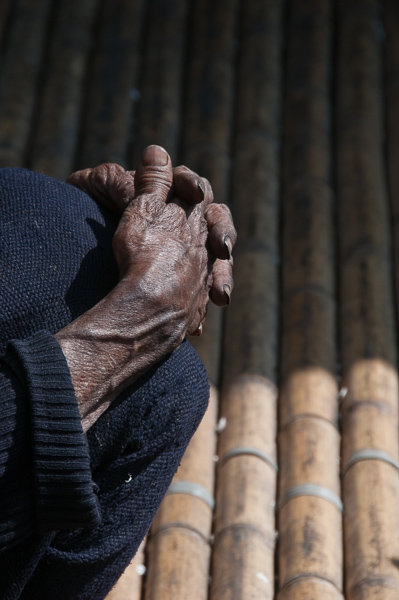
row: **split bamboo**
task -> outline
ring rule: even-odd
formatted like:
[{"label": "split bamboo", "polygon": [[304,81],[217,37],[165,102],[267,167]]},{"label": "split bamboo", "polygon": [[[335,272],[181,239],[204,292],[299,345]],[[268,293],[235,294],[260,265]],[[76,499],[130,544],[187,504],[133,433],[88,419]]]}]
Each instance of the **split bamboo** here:
[{"label": "split bamboo", "polygon": [[145,539],[140,546],[134,558],[123,574],[120,578],[115,586],[107,596],[105,600],[141,600],[142,596],[143,582],[143,577],[145,573],[144,558]]},{"label": "split bamboo", "polygon": [[282,30],[281,23],[283,4],[278,0],[265,3],[258,0],[252,0],[241,4],[239,36],[240,54],[237,87],[238,93],[235,116],[234,165],[232,183],[233,213],[238,232],[238,241],[235,251],[235,287],[232,303],[227,310],[224,345],[223,376],[220,415],[224,426],[219,438],[214,547],[212,561],[212,577],[211,596],[213,600],[273,599],[274,577],[276,463],[276,389],[278,298],[278,223],[279,173],[278,164],[280,133],[281,42]]},{"label": "split bamboo", "polygon": [[137,87],[140,63],[140,43],[143,25],[143,0],[104,0],[96,27],[96,36],[93,52],[93,59],[89,66],[88,87],[82,113],[81,143],[75,168],[93,167],[104,162],[115,162],[125,167],[127,166],[127,154],[133,109],[138,93]]},{"label": "split bamboo", "polygon": [[340,437],[338,430],[338,387],[336,375],[334,256],[333,230],[334,220],[334,198],[331,186],[331,124],[330,83],[332,32],[332,2],[328,0],[291,0],[287,8],[287,31],[288,35],[284,121],[283,172],[282,338],[281,359],[281,393],[279,403],[279,431],[278,558],[279,600],[323,599],[342,600],[343,574],[342,539],[342,510],[339,469]]},{"label": "split bamboo", "polygon": [[50,45],[46,58],[45,80],[40,95],[40,101],[32,135],[32,141],[27,161],[30,168],[63,180],[73,171],[79,124],[80,111],[83,94],[83,86],[88,55],[91,42],[92,28],[97,0],[71,0],[57,4]]},{"label": "split bamboo", "polygon": [[180,117],[182,110],[183,80],[183,70],[186,51],[187,21],[189,4],[188,0],[172,0],[168,2],[161,0],[152,0],[149,5],[147,19],[148,26],[146,32],[140,91],[140,98],[133,157],[130,167],[134,168],[143,150],[147,145],[156,144],[163,146],[171,156],[172,164],[176,164],[177,159],[180,127]]},{"label": "split bamboo", "polygon": [[145,592],[145,600],[208,600],[210,541],[213,505],[214,471],[214,459],[216,448],[216,440],[215,423],[217,407],[217,390],[212,386],[211,391],[210,405],[204,418],[186,451],[178,471],[165,497],[152,525],[147,548],[148,558],[148,574]]},{"label": "split bamboo", "polygon": [[338,19],[337,176],[339,204],[340,278],[340,337],[344,387],[348,391],[342,402],[342,450],[346,584],[346,600],[390,600],[399,596],[399,514],[397,509],[399,500],[398,445],[398,383],[395,327],[390,258],[390,233],[383,153],[382,103],[380,50],[378,36],[378,2],[373,0],[347,0],[340,2]]},{"label": "split bamboo", "polygon": [[25,154],[32,122],[42,65],[44,48],[46,40],[46,27],[50,14],[51,0],[15,0],[13,8],[15,15],[7,36],[7,45],[4,51],[0,75],[0,166],[24,166]]}]

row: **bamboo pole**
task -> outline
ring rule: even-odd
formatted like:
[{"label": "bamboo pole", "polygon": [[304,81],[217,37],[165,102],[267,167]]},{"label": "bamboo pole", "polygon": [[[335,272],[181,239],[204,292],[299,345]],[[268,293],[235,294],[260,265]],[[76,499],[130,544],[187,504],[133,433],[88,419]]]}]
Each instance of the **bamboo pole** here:
[{"label": "bamboo pole", "polygon": [[177,161],[181,114],[182,108],[182,80],[186,46],[188,6],[188,0],[172,0],[166,4],[163,0],[152,0],[149,5],[147,19],[148,27],[146,32],[141,84],[140,87],[141,97],[139,105],[137,130],[131,167],[134,167],[144,148],[150,144],[158,144],[166,148],[171,157],[173,165]]},{"label": "bamboo pole", "polygon": [[380,56],[375,24],[378,18],[378,2],[351,0],[339,4],[338,40],[337,159],[337,177],[339,200],[340,278],[340,323],[343,384],[348,391],[342,403],[342,447],[346,584],[346,600],[394,599],[399,596],[399,574],[397,564],[399,553],[399,516],[397,508],[399,501],[398,446],[398,385],[395,328],[390,261],[390,236],[383,153],[382,109]]},{"label": "bamboo pole", "polygon": [[240,57],[237,86],[238,94],[235,116],[236,134],[234,142],[235,156],[232,184],[233,212],[238,232],[238,242],[235,252],[235,287],[232,304],[227,311],[223,366],[223,383],[220,414],[226,421],[219,440],[215,524],[215,540],[212,561],[211,600],[273,598],[274,576],[276,463],[276,388],[278,300],[278,152],[280,136],[279,115],[281,72],[281,22],[283,5],[278,0],[266,3],[253,0],[241,4],[240,23]]},{"label": "bamboo pole", "polygon": [[399,104],[399,4],[393,0],[384,0],[383,5],[384,27],[386,32],[385,49],[385,77],[386,125],[387,157],[389,193],[393,239],[394,263],[394,277],[396,312],[397,320],[399,315],[399,168],[399,116],[397,108]]},{"label": "bamboo pole", "polygon": [[209,179],[213,188],[216,200],[220,202],[228,202],[228,187],[232,117],[234,90],[234,49],[238,0],[222,0],[216,3],[209,0],[196,0],[193,9],[190,32],[191,43],[187,74],[187,85],[185,97],[185,109],[183,129],[183,160],[188,166]]},{"label": "bamboo pole", "polygon": [[140,47],[143,21],[143,0],[104,0],[96,29],[95,43],[93,51],[94,56],[89,70],[88,87],[82,114],[81,143],[78,155],[76,168],[92,167],[105,162],[115,162],[125,167],[127,163],[127,151],[132,127],[131,123],[135,100],[138,92],[137,88],[139,71]]},{"label": "bamboo pole", "polygon": [[[398,148],[399,144],[399,123],[397,109],[399,97],[399,6],[391,0],[384,0],[383,4],[384,26],[386,33],[385,56],[385,91],[387,122],[387,154],[389,193],[393,239],[394,261],[394,279],[396,310],[397,321],[399,314],[399,183],[397,166],[399,162]],[[392,589],[389,597],[386,589],[386,596],[391,599],[397,595],[397,589]],[[390,446],[395,448],[395,441],[391,439]],[[394,433],[392,427],[388,426],[387,431]],[[382,433],[385,437],[385,427]]]},{"label": "bamboo pole", "polygon": [[[277,391],[269,379],[261,375],[237,375],[228,387],[223,389],[221,413],[226,420],[226,427],[220,436],[219,453],[220,467],[218,471],[215,522],[215,539],[212,560],[212,576],[211,599],[215,600],[257,598],[257,600],[273,598],[274,578],[276,464],[275,432]],[[260,347],[264,358],[267,353]]]},{"label": "bamboo pole", "polygon": [[34,126],[33,138],[28,163],[31,168],[63,180],[72,172],[74,165],[85,71],[91,40],[92,28],[97,0],[71,0],[58,4],[53,26],[51,44],[46,58],[45,81],[41,92],[38,113]]},{"label": "bamboo pole", "polygon": [[326,599],[342,600],[342,506],[340,498],[339,459],[340,439],[338,428],[338,388],[336,378],[334,260],[333,227],[333,197],[330,178],[331,162],[330,139],[330,82],[332,27],[332,3],[328,0],[291,0],[288,6],[286,93],[284,119],[283,172],[283,242],[281,384],[279,427],[279,460],[278,530],[279,534],[278,555],[279,600]]},{"label": "bamboo pole", "polygon": [[[207,0],[196,0],[191,12],[189,55],[187,63],[187,83],[184,96],[185,100],[184,120],[182,124],[182,162],[209,180],[212,186],[216,202],[229,203],[230,153],[235,70],[234,60],[235,54],[234,50],[238,4],[238,0],[222,0],[217,3]],[[194,345],[204,361],[210,379],[217,387],[219,383],[221,350],[222,320],[222,310],[210,304],[208,310],[203,335],[193,341]]]},{"label": "bamboo pole", "polygon": [[0,48],[4,48],[4,37],[8,28],[9,19],[11,10],[11,0],[3,0],[0,4]]},{"label": "bamboo pole", "polygon": [[140,546],[135,556],[115,586],[107,596],[105,600],[141,600],[142,596],[143,581],[143,577],[145,573],[144,558],[145,539]]},{"label": "bamboo pole", "polygon": [[15,12],[15,18],[8,33],[7,46],[4,51],[0,76],[0,166],[24,166],[25,153],[31,126],[43,57],[47,22],[50,14],[50,0],[15,0],[13,8]]},{"label": "bamboo pole", "polygon": [[[148,547],[148,586],[146,590],[146,600],[173,598],[205,600],[208,596],[210,551],[209,540],[212,524],[211,496],[213,491],[215,441],[215,429],[218,407],[218,389],[221,342],[221,311],[215,307],[209,307],[203,335],[192,340],[204,361],[211,384],[211,406],[183,458],[182,464],[171,486],[172,492],[188,482],[187,494],[167,494],[154,523]],[[225,168],[221,170],[213,159],[215,140],[221,145],[217,149],[218,156],[223,157],[224,165],[228,164],[230,133],[231,100],[233,95],[233,64],[232,46],[234,35],[236,1],[224,0],[219,3],[197,0],[192,9],[189,33],[191,42],[186,67],[186,108],[183,112],[182,133],[183,154],[181,162],[209,179],[214,189],[216,201],[227,200],[228,175]],[[212,87],[202,73],[213,74],[222,61],[224,77],[223,84]],[[214,122],[201,101],[205,96],[218,116],[217,128],[213,129]],[[198,148],[197,141],[203,133],[202,128],[206,129],[208,143]],[[196,488],[206,490],[206,501],[192,496]],[[166,127],[153,125],[166,132],[169,126],[166,120]],[[172,91],[165,87],[165,99]],[[182,525],[175,526],[176,520]]]},{"label": "bamboo pole", "polygon": [[148,574],[144,600],[186,600],[206,600],[208,596],[210,544],[213,504],[214,472],[214,458],[216,447],[215,423],[217,407],[217,390],[212,386],[209,409],[188,447],[178,471],[156,516],[150,532],[148,547]]}]

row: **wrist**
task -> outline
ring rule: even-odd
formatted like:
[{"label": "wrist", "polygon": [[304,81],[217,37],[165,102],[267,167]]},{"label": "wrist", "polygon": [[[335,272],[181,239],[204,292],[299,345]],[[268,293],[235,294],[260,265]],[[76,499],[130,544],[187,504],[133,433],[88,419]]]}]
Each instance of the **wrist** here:
[{"label": "wrist", "polygon": [[185,338],[185,331],[179,309],[174,307],[171,301],[166,311],[165,302],[153,291],[146,289],[142,281],[134,281],[131,277],[122,280],[103,300],[55,335],[69,366],[83,426],[86,431],[106,409],[117,395],[163,357],[177,347]]}]

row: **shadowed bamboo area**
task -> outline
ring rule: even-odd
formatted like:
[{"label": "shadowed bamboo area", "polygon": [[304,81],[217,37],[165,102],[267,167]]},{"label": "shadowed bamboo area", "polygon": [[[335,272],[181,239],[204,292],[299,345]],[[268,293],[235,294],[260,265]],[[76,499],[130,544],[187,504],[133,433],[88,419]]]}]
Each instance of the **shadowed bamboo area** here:
[{"label": "shadowed bamboo area", "polygon": [[147,537],[107,600],[394,600],[399,598],[399,503],[397,323],[399,312],[399,3],[395,0],[3,0],[0,4],[0,166],[24,166],[64,180],[73,170],[112,161],[132,170],[144,146],[158,143],[168,150],[175,164],[185,164],[210,180],[217,200],[231,205],[239,237],[235,250],[235,288],[231,305],[224,311],[210,306],[203,335],[194,342],[207,367],[211,386],[210,407],[183,459]]}]

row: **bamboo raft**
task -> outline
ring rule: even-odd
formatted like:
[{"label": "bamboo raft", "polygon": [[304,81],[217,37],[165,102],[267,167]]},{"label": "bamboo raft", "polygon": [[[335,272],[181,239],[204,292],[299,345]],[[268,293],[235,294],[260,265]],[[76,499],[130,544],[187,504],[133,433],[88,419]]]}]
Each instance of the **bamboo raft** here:
[{"label": "bamboo raft", "polygon": [[0,166],[25,166],[63,180],[73,170],[112,161],[132,170],[145,144],[165,145],[175,164],[185,164],[210,180],[217,200],[231,205],[239,236],[235,251],[235,287],[231,306],[224,310],[209,307],[203,335],[194,342],[207,367],[211,386],[210,407],[190,445],[142,547],[106,600],[393,600],[399,598],[398,343],[399,289],[399,8],[396,0],[169,0],[4,0],[0,6]]}]

